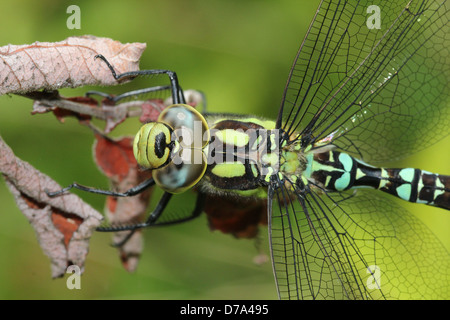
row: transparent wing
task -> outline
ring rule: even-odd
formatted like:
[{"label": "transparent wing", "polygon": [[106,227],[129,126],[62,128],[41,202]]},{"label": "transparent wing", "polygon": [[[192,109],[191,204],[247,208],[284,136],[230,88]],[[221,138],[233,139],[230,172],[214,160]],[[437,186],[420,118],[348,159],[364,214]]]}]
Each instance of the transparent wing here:
[{"label": "transparent wing", "polygon": [[285,299],[429,299],[437,298],[444,299],[450,298],[449,287],[449,254],[439,241],[424,224],[389,198],[375,190],[361,189],[353,193],[324,193],[310,185],[305,191],[297,190],[295,195],[290,193],[284,186],[269,191],[273,194],[274,204],[269,197],[269,232],[273,265],[280,298]]},{"label": "transparent wing", "polygon": [[450,119],[449,83],[450,75],[449,44],[449,5],[443,0],[347,1],[337,1],[323,0],[295,60],[287,84],[278,118],[278,125],[291,135],[295,133],[309,143],[328,137],[341,149],[364,160],[373,162],[391,160],[419,150],[437,141],[450,132]]}]

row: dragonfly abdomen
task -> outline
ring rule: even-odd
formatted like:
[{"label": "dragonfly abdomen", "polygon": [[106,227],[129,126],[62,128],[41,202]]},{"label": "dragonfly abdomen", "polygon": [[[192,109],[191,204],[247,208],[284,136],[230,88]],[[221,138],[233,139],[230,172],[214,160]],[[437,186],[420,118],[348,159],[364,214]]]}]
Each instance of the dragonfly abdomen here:
[{"label": "dragonfly abdomen", "polygon": [[336,151],[326,151],[328,152],[316,153],[310,157],[310,165],[305,173],[307,178],[329,191],[342,191],[354,188],[375,188],[410,202],[421,203],[441,207],[446,209],[450,209],[450,176],[441,175],[428,172],[420,169],[408,168],[379,168],[369,165],[346,154]]},{"label": "dragonfly abdomen", "polygon": [[408,168],[403,169],[397,168],[381,168],[381,177],[379,189],[383,191],[391,194],[410,202],[421,203],[441,207],[446,209],[450,209],[450,176],[441,175],[425,171],[420,169]]}]

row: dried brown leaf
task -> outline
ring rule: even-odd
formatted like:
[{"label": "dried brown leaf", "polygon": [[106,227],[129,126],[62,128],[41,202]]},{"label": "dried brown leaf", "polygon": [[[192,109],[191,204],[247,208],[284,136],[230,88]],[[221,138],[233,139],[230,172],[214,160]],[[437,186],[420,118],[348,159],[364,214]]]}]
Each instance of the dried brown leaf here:
[{"label": "dried brown leaf", "polygon": [[101,214],[84,202],[77,195],[69,194],[49,199],[44,190],[61,190],[60,186],[48,176],[43,174],[27,163],[16,157],[12,151],[0,137],[0,170],[5,178],[6,183],[13,195],[19,208],[27,218],[34,229],[41,247],[44,252],[51,260],[52,277],[59,277],[64,275],[68,266],[75,263],[83,271],[85,259],[89,248],[89,240],[93,232],[103,218]]},{"label": "dried brown leaf", "polygon": [[[114,139],[108,138],[96,133],[96,142],[94,146],[94,158],[97,165],[102,172],[110,179],[113,189],[123,192],[152,177],[150,171],[140,171],[133,154],[132,148],[133,138],[129,137]],[[107,197],[105,212],[110,224],[115,225],[128,225],[140,222],[144,219],[149,203],[151,193],[151,189],[148,189],[143,192],[133,197]],[[137,267],[141,253],[143,249],[143,243],[141,230],[138,230],[127,240],[125,244],[119,247],[119,253],[122,264],[127,271],[134,271]],[[116,232],[113,238],[113,243],[121,243],[128,235],[130,231]]]},{"label": "dried brown leaf", "polygon": [[4,62],[0,64],[0,94],[13,93],[24,93],[43,89],[52,90],[67,87],[72,88],[85,85],[101,85],[106,86],[118,84],[105,63],[99,59],[94,59],[95,55],[102,54],[112,64],[118,73],[139,70],[139,58],[147,46],[142,43],[131,43],[123,44],[108,38],[101,38],[93,36],[81,36],[79,37],[70,37],[60,42],[38,42],[28,45],[8,45],[0,48],[0,59]]}]

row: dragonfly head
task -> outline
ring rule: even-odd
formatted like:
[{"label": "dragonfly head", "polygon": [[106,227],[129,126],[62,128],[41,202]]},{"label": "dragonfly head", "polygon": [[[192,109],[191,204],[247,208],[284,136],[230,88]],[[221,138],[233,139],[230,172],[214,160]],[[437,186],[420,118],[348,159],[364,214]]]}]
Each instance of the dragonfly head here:
[{"label": "dragonfly head", "polygon": [[181,193],[193,187],[202,177],[206,171],[207,163],[203,148],[208,144],[210,137],[209,129],[205,119],[200,113],[190,106],[182,104],[178,104],[167,107],[159,116],[157,122],[148,123],[143,125],[135,137],[133,145],[133,151],[137,162],[142,168],[153,170],[153,177],[157,185],[167,192],[174,193]]}]

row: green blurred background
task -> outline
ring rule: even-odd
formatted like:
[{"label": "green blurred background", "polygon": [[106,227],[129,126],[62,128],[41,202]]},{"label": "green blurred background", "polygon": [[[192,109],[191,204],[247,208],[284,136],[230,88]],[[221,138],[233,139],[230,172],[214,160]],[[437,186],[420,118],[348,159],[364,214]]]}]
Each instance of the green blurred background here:
[{"label": "green blurred background", "polygon": [[[37,41],[61,41],[69,36],[88,34],[113,38],[122,42],[146,42],[148,47],[141,60],[141,69],[157,68],[175,70],[184,89],[190,88],[199,89],[207,94],[208,108],[212,111],[243,112],[275,117],[292,60],[312,18],[319,1],[268,0],[238,1],[205,0],[201,1],[76,1],[81,10],[81,30],[66,29],[67,7],[74,2],[49,0],[37,2],[28,0],[19,2],[2,2],[0,14],[0,46],[10,44],[27,44]],[[122,268],[115,249],[109,246],[110,234],[96,234],[93,238],[82,281],[82,290],[67,290],[64,279],[51,280],[49,262],[37,243],[33,230],[17,208],[12,196],[2,181],[0,185],[0,299],[92,299],[115,298],[176,299],[268,299],[277,298],[270,263],[258,267],[251,261],[257,253],[254,241],[240,240],[208,230],[205,216],[184,225],[146,231],[145,249],[138,270],[131,275]],[[51,115],[30,116],[32,102],[16,96],[2,96],[0,100],[0,134],[19,157],[50,176],[63,186],[75,182],[107,189],[107,182],[93,163],[91,152],[93,138],[91,133],[71,118],[62,125]],[[391,166],[418,167],[435,172],[449,173],[450,139],[446,138],[428,149]],[[420,205],[402,204],[427,224],[449,250],[450,246],[449,236],[450,216],[445,211]],[[77,193],[100,212],[104,205],[104,197],[83,193]],[[139,124],[131,122],[120,126],[115,134],[134,134]],[[133,84],[106,90],[110,92],[120,92],[145,86],[145,81],[139,80]],[[66,96],[83,95],[87,88],[62,90]]]}]

